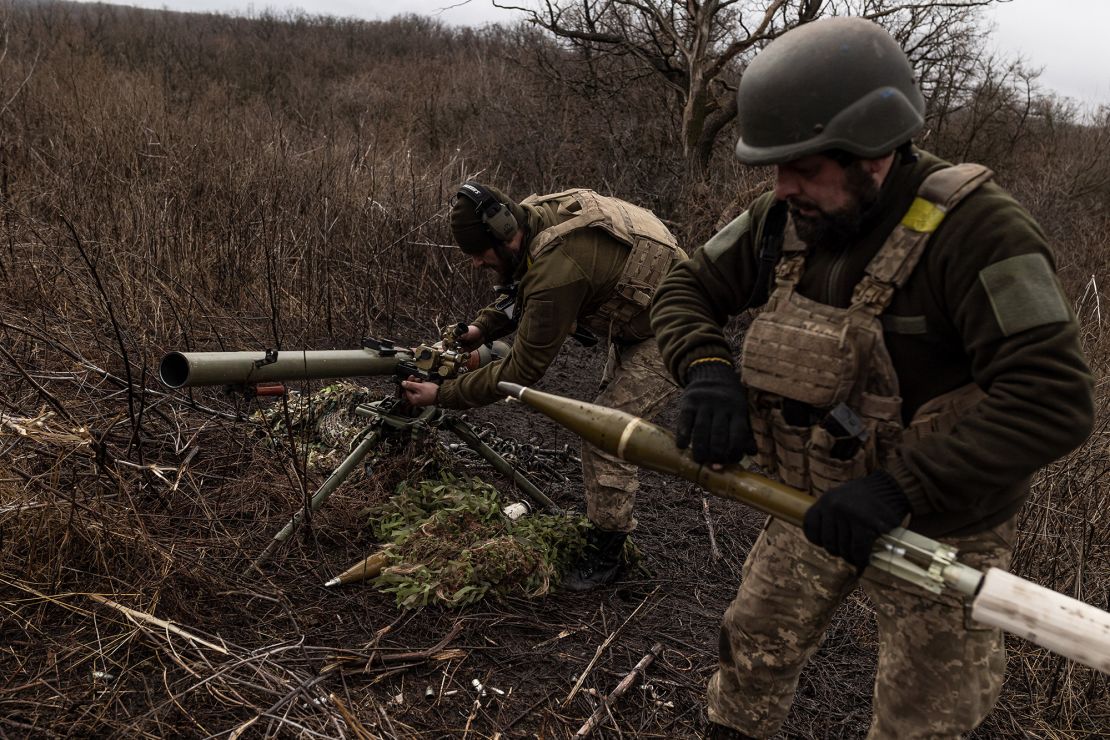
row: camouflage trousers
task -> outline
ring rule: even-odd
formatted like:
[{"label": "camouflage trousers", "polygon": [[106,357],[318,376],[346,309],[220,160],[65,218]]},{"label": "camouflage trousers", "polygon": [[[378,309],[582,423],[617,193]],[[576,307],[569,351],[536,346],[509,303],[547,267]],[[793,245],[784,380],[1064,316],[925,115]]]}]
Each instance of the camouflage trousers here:
[{"label": "camouflage trousers", "polygon": [[[708,686],[708,718],[759,739],[776,733],[786,718],[803,667],[816,650],[836,608],[859,583],[874,606],[879,632],[879,658],[872,703],[873,715],[868,738],[957,738],[981,723],[997,701],[1006,664],[1002,632],[971,622],[969,605],[961,598],[946,594],[936,595],[870,568],[858,579],[852,566],[808,542],[798,527],[770,520],[744,563],[740,590],[723,617],[720,632],[719,667]],[[960,561],[976,568],[1007,568],[1011,558],[1015,519],[988,531],[971,536],[941,539],[958,548]]]},{"label": "camouflage trousers", "polygon": [[[649,339],[633,345],[623,346],[611,344],[599,392],[594,403],[649,419],[656,415],[677,392],[678,388],[665,368],[655,341]],[[588,519],[601,530],[629,532],[635,527],[633,508],[638,487],[637,466],[629,464],[588,444],[583,444],[581,457]]]}]

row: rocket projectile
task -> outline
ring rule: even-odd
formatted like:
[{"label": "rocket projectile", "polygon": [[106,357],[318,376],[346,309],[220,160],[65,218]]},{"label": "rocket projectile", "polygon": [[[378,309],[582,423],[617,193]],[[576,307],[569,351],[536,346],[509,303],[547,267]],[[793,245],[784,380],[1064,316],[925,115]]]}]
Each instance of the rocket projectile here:
[{"label": "rocket projectile", "polygon": [[738,465],[710,466],[695,462],[688,451],[677,449],[672,434],[658,426],[622,411],[542,392],[512,383],[500,382],[498,390],[531,406],[580,436],[590,444],[623,460],[655,471],[674,475],[693,482],[720,496],[745,503],[763,512],[800,526],[806,510],[814,500],[809,495],[750,472]]},{"label": "rocket projectile", "polygon": [[326,582],[325,587],[331,587],[358,582],[374,578],[378,576],[387,563],[387,551],[381,550],[368,556],[342,573]]},{"label": "rocket projectile", "polygon": [[[1110,613],[992,567],[984,573],[956,560],[957,552],[952,546],[898,527],[880,537],[870,565],[904,581],[937,593],[947,588],[970,599],[972,618],[983,624],[1005,630],[1110,675]],[[719,496],[742,502],[785,521],[800,524],[814,498],[734,465],[716,467],[696,464],[688,452],[676,448],[672,435],[659,427],[623,412],[503,382],[498,384],[498,390],[532,406],[595,446],[635,465],[691,480]]]}]

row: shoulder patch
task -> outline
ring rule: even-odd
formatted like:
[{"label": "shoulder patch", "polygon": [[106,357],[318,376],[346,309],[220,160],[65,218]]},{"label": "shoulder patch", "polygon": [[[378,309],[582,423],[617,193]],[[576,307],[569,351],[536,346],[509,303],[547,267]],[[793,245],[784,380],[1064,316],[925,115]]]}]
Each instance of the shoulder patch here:
[{"label": "shoulder patch", "polygon": [[734,245],[751,227],[751,218],[750,211],[745,211],[707,241],[701,248],[711,262],[716,262],[722,254]]},{"label": "shoulder patch", "polygon": [[999,326],[1004,336],[1011,336],[1020,332],[1046,324],[1069,321],[1070,313],[1054,273],[1046,257],[1039,253],[1030,253],[1005,259],[990,265],[979,272],[979,278],[987,294]]},{"label": "shoulder patch", "polygon": [[526,300],[517,336],[526,338],[529,342],[540,347],[545,347],[561,340],[559,335],[558,312],[553,301],[533,298]]}]

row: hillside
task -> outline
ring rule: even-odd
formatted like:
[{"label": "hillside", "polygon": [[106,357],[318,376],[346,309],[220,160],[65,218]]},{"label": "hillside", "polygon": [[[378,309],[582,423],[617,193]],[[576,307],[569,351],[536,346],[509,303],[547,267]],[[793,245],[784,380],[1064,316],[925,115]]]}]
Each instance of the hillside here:
[{"label": "hillside", "polygon": [[[326,590],[322,583],[376,547],[360,510],[385,499],[427,450],[382,459],[368,481],[347,487],[261,571],[246,567],[324,477],[249,416],[259,403],[212,390],[169,393],[157,380],[157,360],[169,349],[353,348],[367,335],[412,343],[439,337],[437,327],[469,318],[490,299],[489,285],[450,244],[446,210],[457,183],[474,176],[519,196],[585,185],[656,209],[688,249],[702,243],[720,219],[763,190],[767,175],[733,163],[727,129],[707,171],[691,169],[683,158],[677,105],[653,79],[630,76],[619,93],[560,76],[599,74],[533,28],[454,29],[417,16],[372,23],[301,16],[233,18],[51,2],[14,3],[0,7],[4,44],[0,64],[0,737],[568,737],[606,694],[658,640],[664,653],[613,711],[600,737],[692,737],[699,726],[706,680],[715,667],[718,619],[735,592],[741,565],[762,518],[660,475],[643,475],[636,538],[645,562],[618,586],[596,593],[487,601],[471,607],[399,611],[392,596],[359,586]],[[1094,604],[1110,607],[1110,300],[1110,112],[1081,121],[1066,102],[1032,92],[1024,100],[1004,75],[936,112],[922,144],[949,158],[982,161],[1031,210],[1049,236],[1097,378],[1098,421],[1089,443],[1039,474],[1021,522],[1015,572]],[[1014,638],[1002,701],[975,737],[1091,737],[1110,733],[1109,679]],[[802,683],[784,737],[860,737],[867,731],[876,646],[871,609],[859,593],[838,617]],[[536,414],[501,403],[467,415],[473,424],[505,438],[556,451],[573,440]],[[605,354],[568,343],[542,388],[581,398],[592,397]],[[579,470],[563,456],[545,489],[563,506],[582,508]],[[611,639],[574,700],[564,701],[607,637]],[[461,460],[459,465],[511,491],[511,485],[489,470]],[[478,706],[472,680],[494,688]],[[384,377],[370,387],[386,397],[394,388]]]}]

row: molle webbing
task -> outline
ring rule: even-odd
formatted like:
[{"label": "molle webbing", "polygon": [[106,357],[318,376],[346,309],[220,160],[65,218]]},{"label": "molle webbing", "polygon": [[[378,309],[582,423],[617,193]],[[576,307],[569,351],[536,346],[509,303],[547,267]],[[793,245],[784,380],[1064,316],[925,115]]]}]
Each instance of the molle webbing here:
[{"label": "molle webbing", "polygon": [[580,228],[600,228],[617,240],[631,247],[641,240],[652,241],[673,248],[677,245],[674,237],[656,216],[646,209],[616,198],[602,196],[589,189],[574,189],[544,196],[531,196],[522,203],[533,205],[553,202],[557,203],[557,217],[561,221],[536,235],[529,246],[530,255],[535,259],[560,242],[570,233]]},{"label": "molle webbing", "polygon": [[875,367],[888,362],[877,317],[888,307],[896,289],[902,286],[916,267],[931,236],[947,212],[992,174],[980,165],[966,164],[941,170],[925,178],[901,223],[893,230],[866,268],[865,275],[855,288],[850,308],[840,309],[805,298],[795,290],[805,266],[806,246],[798,238],[791,222],[787,224],[783,245],[784,258],[776,271],[776,286],[764,315],[753,322],[745,339],[743,369],[745,383],[758,390],[801,401],[819,408],[830,408],[843,401],[858,406],[863,392],[897,393],[897,380],[891,367]]},{"label": "molle webbing", "polygon": [[531,196],[522,202],[529,205],[554,204],[559,222],[537,234],[528,247],[530,259],[534,260],[561,243],[572,232],[586,228],[599,228],[619,242],[629,247],[630,251],[611,297],[596,310],[588,322],[595,331],[606,334],[614,333],[649,307],[656,288],[674,261],[686,257],[664,224],[648,210],[616,198],[602,196],[589,189],[574,189],[544,196]]},{"label": "molle webbing", "polygon": [[[919,263],[929,240],[950,210],[991,176],[991,171],[978,165],[965,164],[940,170],[924,179],[910,208],[876,253],[853,292],[851,305],[845,309],[813,301],[795,290],[805,267],[806,247],[798,238],[792,223],[788,223],[783,242],[784,257],[776,272],[776,286],[765,311],[753,321],[745,339],[741,364],[744,382],[752,391],[752,424],[762,466],[775,471],[786,483],[817,494],[874,470],[904,441],[950,427],[976,403],[981,393],[974,385],[926,405],[908,433],[903,430],[898,378],[885,344],[879,317]],[[785,415],[786,404],[804,404],[818,420],[842,402],[858,415],[867,431],[861,445],[846,458],[837,453],[838,440],[820,423],[792,420]]]},{"label": "molle webbing", "polygon": [[939,226],[947,213],[964,198],[992,176],[992,171],[982,165],[966,163],[939,170],[926,177],[919,188],[917,195],[904,217],[866,268],[866,277],[856,286],[853,296],[853,304],[866,304],[875,308],[872,315],[878,315],[888,306],[895,290],[903,286],[915,268],[932,234]]},{"label": "molle webbing", "polygon": [[758,316],[749,328],[743,345],[742,368],[744,382],[749,388],[802,402],[818,408],[830,408],[847,398],[853,386],[855,374],[845,364],[856,365],[854,347],[846,344],[843,319],[844,310],[813,301],[794,292],[784,296],[775,296],[772,300],[773,311]]}]

